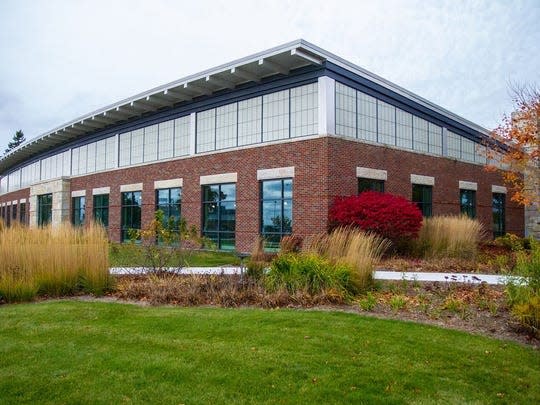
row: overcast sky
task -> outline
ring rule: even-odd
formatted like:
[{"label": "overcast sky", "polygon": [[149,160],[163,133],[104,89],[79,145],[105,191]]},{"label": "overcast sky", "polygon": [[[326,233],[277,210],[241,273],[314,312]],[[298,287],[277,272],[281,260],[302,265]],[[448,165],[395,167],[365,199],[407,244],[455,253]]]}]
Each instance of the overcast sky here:
[{"label": "overcast sky", "polygon": [[94,0],[46,1],[0,0],[0,154],[17,129],[22,129],[28,140],[86,113],[153,87],[298,38],[303,38],[487,128],[492,128],[511,107],[508,94],[508,81],[540,84],[540,1],[375,1],[238,1]]}]

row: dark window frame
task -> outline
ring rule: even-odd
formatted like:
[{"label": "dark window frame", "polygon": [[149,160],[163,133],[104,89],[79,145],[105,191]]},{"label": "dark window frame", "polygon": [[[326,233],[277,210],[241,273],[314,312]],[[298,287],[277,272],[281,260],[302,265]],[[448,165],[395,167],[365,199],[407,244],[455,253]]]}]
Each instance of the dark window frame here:
[{"label": "dark window frame", "polygon": [[72,225],[77,226],[83,226],[85,222],[86,216],[86,196],[79,196],[77,197],[72,197],[71,216],[71,221]]},{"label": "dark window frame", "polygon": [[[476,190],[464,189],[460,189],[460,196],[459,200],[460,204],[460,213],[467,216],[472,219],[476,218],[477,213],[476,212]],[[464,201],[464,196],[468,200]]]},{"label": "dark window frame", "polygon": [[[97,194],[93,196],[93,217],[94,221],[100,224],[107,229],[109,225],[109,216],[110,198],[110,194]],[[106,198],[106,204],[102,201]]]},{"label": "dark window frame", "polygon": [[[277,250],[279,247],[279,241],[285,236],[291,235],[293,231],[293,178],[287,177],[288,178],[283,178],[263,180],[259,182],[259,193],[260,197],[259,208],[259,226],[260,234],[265,240],[265,249],[270,250]],[[279,223],[280,231],[264,231],[264,203],[273,201],[276,205],[275,209],[278,209],[277,205],[279,205]],[[280,198],[264,198],[264,183],[271,182],[280,182]],[[285,205],[289,202],[291,209],[290,230],[285,230]],[[285,197],[285,184],[290,180],[291,192],[290,197]]]},{"label": "dark window frame", "polygon": [[370,191],[385,192],[385,181],[383,180],[373,179],[361,177],[358,177],[358,194],[359,194],[366,191]]},{"label": "dark window frame", "polygon": [[433,185],[418,184],[412,183],[412,202],[419,208],[422,213],[423,217],[429,217],[433,216]]},{"label": "dark window frame", "polygon": [[[217,246],[218,250],[234,250],[236,245],[236,219],[237,183],[220,183],[218,184],[209,184],[201,186],[202,198],[202,213],[201,217],[202,221],[201,227],[203,236],[212,240]],[[225,213],[224,210],[225,209],[224,205],[230,203],[234,203],[234,230],[224,229],[222,227],[224,221],[223,217]],[[217,230],[210,230],[206,229],[207,219],[207,208],[212,207],[217,213]],[[223,198],[222,187],[234,186],[234,199]],[[206,190],[209,190],[213,187],[218,187],[217,200],[206,198],[212,192],[210,191],[207,194]],[[229,240],[233,239],[233,244],[232,248],[224,247],[224,240]],[[232,238],[224,238],[224,235],[232,235]]]},{"label": "dark window frame", "polygon": [[506,195],[503,193],[492,193],[492,216],[493,234],[494,238],[505,235],[506,231]]},{"label": "dark window frame", "polygon": [[37,223],[39,227],[43,227],[49,225],[52,221],[52,209],[53,197],[51,192],[47,194],[39,195],[37,197],[38,214]]},{"label": "dark window frame", "polygon": [[[129,235],[129,230],[140,230],[142,225],[142,191],[131,191],[127,192],[121,192],[121,233],[120,231],[121,242],[125,242],[130,240]],[[129,221],[126,222],[127,217],[129,217]]]}]

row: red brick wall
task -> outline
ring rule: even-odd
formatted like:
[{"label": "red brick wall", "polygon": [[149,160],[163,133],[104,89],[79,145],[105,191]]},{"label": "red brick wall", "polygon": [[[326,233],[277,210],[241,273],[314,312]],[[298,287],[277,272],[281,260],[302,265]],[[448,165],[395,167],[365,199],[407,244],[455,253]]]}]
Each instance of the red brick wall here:
[{"label": "red brick wall", "polygon": [[[423,155],[382,146],[377,146],[331,137],[329,141],[329,148],[331,188],[330,196],[357,194],[356,166],[385,170],[388,172],[388,179],[385,184],[385,191],[391,193],[402,195],[408,199],[412,199],[412,188],[409,174],[427,175],[435,177],[435,184],[433,188],[433,215],[460,214],[458,181],[469,181],[478,183],[477,198],[477,217],[485,226],[489,233],[492,228],[492,185],[504,185],[500,173],[486,172],[482,166],[457,161],[453,159]],[[524,231],[523,208],[512,202],[507,197],[506,214],[506,231],[522,235]]]},{"label": "red brick wall", "polygon": [[[293,232],[304,235],[325,231],[327,225],[327,212],[334,196],[357,194],[356,166],[388,170],[388,179],[385,185],[386,192],[400,194],[410,199],[412,190],[410,179],[410,173],[436,177],[433,191],[433,214],[459,214],[459,180],[478,182],[477,209],[478,218],[491,230],[491,185],[503,185],[498,174],[485,172],[481,166],[459,162],[451,159],[429,156],[332,137],[326,137],[274,145],[270,145],[188,158],[79,177],[71,179],[71,190],[86,190],[87,204],[87,218],[92,218],[92,188],[110,186],[110,210],[109,224],[111,240],[120,241],[120,185],[143,182],[143,225],[152,220],[155,204],[154,180],[164,180],[183,177],[183,190],[182,213],[190,225],[201,226],[201,197],[200,176],[232,172],[238,172],[236,224],[236,248],[241,251],[250,251],[259,231],[259,185],[257,181],[257,170],[290,166],[295,166],[295,177],[293,183]],[[506,228],[508,232],[523,234],[523,209],[507,200]],[[0,202],[29,197],[29,189],[0,196]]]}]

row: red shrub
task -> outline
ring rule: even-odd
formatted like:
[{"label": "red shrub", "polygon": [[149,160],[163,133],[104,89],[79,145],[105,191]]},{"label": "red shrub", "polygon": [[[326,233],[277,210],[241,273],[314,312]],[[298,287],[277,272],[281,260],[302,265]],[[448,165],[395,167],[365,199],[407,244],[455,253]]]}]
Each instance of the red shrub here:
[{"label": "red shrub", "polygon": [[363,230],[374,232],[394,242],[417,237],[422,224],[422,213],[416,205],[403,197],[390,194],[371,191],[367,191],[355,196],[341,197],[336,198],[330,210],[329,217],[331,226],[356,226]]}]

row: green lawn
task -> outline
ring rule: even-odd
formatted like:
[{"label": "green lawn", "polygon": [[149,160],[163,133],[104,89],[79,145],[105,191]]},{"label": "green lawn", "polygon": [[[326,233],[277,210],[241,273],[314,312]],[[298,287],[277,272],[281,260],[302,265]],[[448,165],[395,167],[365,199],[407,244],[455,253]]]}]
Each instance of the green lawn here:
[{"label": "green lawn", "polygon": [[[127,244],[119,244],[115,243],[110,245],[109,252],[110,267],[136,267],[144,265],[145,262],[143,248],[137,245]],[[187,258],[189,266],[198,267],[209,267],[229,265],[238,265],[240,261],[235,253],[215,251],[195,251]],[[173,266],[178,263],[171,262],[169,265]]]},{"label": "green lawn", "polygon": [[313,404],[348,403],[539,403],[540,398],[540,353],[511,343],[423,325],[361,317],[354,314],[312,311],[244,309],[144,307],[123,304],[59,301],[42,303],[0,306],[0,403],[164,403],[168,404],[295,403]]}]

